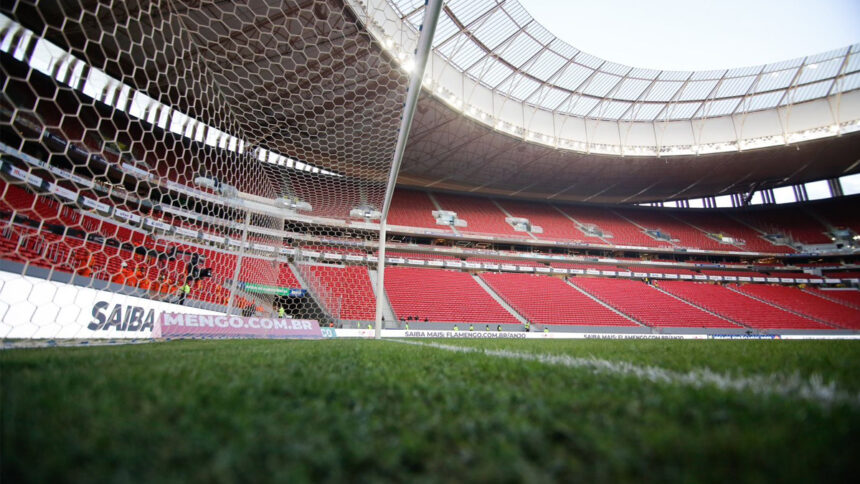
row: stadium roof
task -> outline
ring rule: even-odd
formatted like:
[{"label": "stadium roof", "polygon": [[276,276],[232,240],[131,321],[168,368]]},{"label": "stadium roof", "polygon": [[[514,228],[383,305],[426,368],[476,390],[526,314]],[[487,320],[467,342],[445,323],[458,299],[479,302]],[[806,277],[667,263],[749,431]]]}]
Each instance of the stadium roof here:
[{"label": "stadium roof", "polygon": [[[753,68],[687,73],[636,69],[595,58],[558,40],[532,19],[517,1],[451,0],[444,7],[398,183],[407,185],[561,200],[634,203],[715,195],[841,176],[860,171],[860,44],[824,54]],[[149,27],[145,22],[160,21],[157,8],[131,23],[141,7],[121,3],[98,17],[57,24],[64,16],[46,4],[42,15],[13,16],[27,28],[96,67],[138,94],[154,96],[145,116],[177,111],[199,127],[205,124],[228,145],[261,147],[266,160],[287,169],[298,166],[357,179],[383,181],[382,170],[358,170],[356,161],[370,153],[369,141],[393,140],[394,122],[377,138],[368,132],[380,123],[378,111],[369,110],[365,123],[345,123],[341,113],[350,112],[371,93],[393,113],[402,101],[424,1],[352,0],[298,3],[256,0],[242,8],[228,1],[174,11],[193,35],[180,41],[200,46],[196,58],[181,49],[165,49],[164,59],[175,63],[202,61],[213,74],[209,81],[230,102],[219,104],[193,89],[170,89],[178,80],[161,75],[158,64],[148,61],[142,48],[118,57],[114,44],[128,44],[141,24],[156,46],[171,46],[170,29]],[[548,92],[567,92],[566,99],[550,105]],[[18,47],[7,46],[23,58],[26,36],[21,36]],[[609,116],[617,103],[629,103],[628,110]],[[93,44],[86,33],[101,31],[101,42]],[[713,106],[737,103],[728,115]],[[660,111],[651,118],[634,119],[648,109]],[[179,86],[192,86],[195,79],[178,79]],[[90,80],[71,76],[84,89]],[[374,55],[377,48],[388,53],[388,59]],[[491,73],[511,69],[505,79]],[[594,104],[588,112],[577,114],[586,103]],[[627,86],[649,84],[639,92]],[[374,157],[389,152],[377,146]],[[567,81],[586,76],[577,86]],[[282,39],[303,39],[293,45]],[[540,84],[529,92],[523,86]]]},{"label": "stadium roof", "polygon": [[[443,7],[424,84],[424,91],[401,173],[401,184],[519,196],[602,202],[637,202],[722,194],[841,176],[858,170],[857,150],[860,127],[860,43],[819,54],[764,65],[707,71],[674,71],[636,68],[615,63],[583,52],[555,37],[514,0],[448,0]],[[408,71],[408,47],[423,16],[423,0],[378,0],[370,4],[387,4],[401,23],[367,21],[367,27]],[[347,1],[352,7],[364,3]]]},{"label": "stadium roof", "polygon": [[[443,9],[434,41],[435,51],[469,77],[483,85],[512,99],[555,112],[596,119],[637,121],[678,120],[712,117],[775,108],[860,88],[860,54],[860,44],[818,54],[765,65],[696,72],[647,69],[618,64],[583,52],[557,38],[529,15],[519,2],[491,0],[449,0]],[[423,17],[424,0],[392,0],[405,22],[417,29]]]}]

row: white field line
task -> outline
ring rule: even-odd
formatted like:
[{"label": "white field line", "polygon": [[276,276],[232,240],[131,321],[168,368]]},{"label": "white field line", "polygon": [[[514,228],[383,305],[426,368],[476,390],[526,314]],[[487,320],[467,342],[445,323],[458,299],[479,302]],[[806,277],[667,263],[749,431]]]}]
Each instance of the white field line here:
[{"label": "white field line", "polygon": [[428,347],[462,353],[477,353],[496,357],[537,362],[552,365],[589,370],[593,373],[637,378],[652,383],[688,386],[696,389],[708,387],[725,391],[746,392],[767,396],[774,395],[787,398],[803,400],[826,407],[836,404],[846,404],[856,408],[860,406],[860,393],[852,393],[840,390],[834,381],[827,382],[819,375],[804,377],[796,373],[787,375],[757,375],[743,376],[716,372],[707,368],[696,369],[686,372],[680,372],[652,366],[641,366],[629,362],[548,354],[531,353],[488,349],[392,339],[387,341]]}]

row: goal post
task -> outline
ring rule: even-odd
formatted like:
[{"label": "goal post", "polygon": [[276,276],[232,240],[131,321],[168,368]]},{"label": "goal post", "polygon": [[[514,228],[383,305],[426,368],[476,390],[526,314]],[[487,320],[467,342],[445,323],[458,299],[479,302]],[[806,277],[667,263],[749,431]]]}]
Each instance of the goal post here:
[{"label": "goal post", "polygon": [[441,1],[430,2],[421,31],[400,35],[394,44],[385,40],[407,25],[387,0],[353,0],[267,6],[220,3],[197,6],[158,1],[135,6],[115,0],[68,11],[17,3],[0,8],[0,71],[4,80],[0,107],[0,338],[142,337],[152,327],[152,315],[169,312],[287,317],[317,320],[322,325],[381,330],[376,295],[384,288],[385,223]]},{"label": "goal post", "polygon": [[382,321],[385,297],[383,295],[385,286],[384,282],[385,264],[386,233],[387,219],[399,171],[419,96],[427,61],[432,49],[432,44],[443,0],[428,0],[425,9],[423,22],[419,30],[421,32],[415,52],[415,67],[411,75],[410,81],[394,154],[382,207],[382,211],[380,220],[379,255],[377,283],[378,288],[375,317],[375,339],[381,338]]}]

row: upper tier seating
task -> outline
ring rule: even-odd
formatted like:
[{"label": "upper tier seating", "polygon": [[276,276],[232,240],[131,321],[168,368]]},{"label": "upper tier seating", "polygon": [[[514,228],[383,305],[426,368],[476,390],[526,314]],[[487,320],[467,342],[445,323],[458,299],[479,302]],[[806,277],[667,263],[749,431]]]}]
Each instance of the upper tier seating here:
[{"label": "upper tier seating", "polygon": [[568,285],[562,278],[541,275],[495,273],[485,273],[480,276],[491,288],[520,314],[533,323],[542,325],[553,324],[601,326],[637,326],[635,323],[602,305]]},{"label": "upper tier seating", "polygon": [[676,245],[688,248],[696,248],[712,250],[725,250],[734,249],[718,242],[702,232],[671,216],[673,212],[643,209],[627,209],[625,210],[617,210],[618,213],[649,230],[658,230],[669,235],[673,240],[677,240]]},{"label": "upper tier seating", "polygon": [[799,289],[791,287],[754,284],[748,284],[737,287],[740,291],[789,309],[795,312],[842,327],[853,329],[860,329],[860,310],[847,307],[841,304],[835,303],[805,292]]},{"label": "upper tier seating", "polygon": [[803,210],[796,207],[786,208],[769,207],[766,211],[762,210],[747,212],[738,212],[735,217],[767,233],[779,233],[790,237],[793,241],[808,244],[828,244],[832,242],[826,232],[826,228],[819,222],[811,217]]},{"label": "upper tier seating", "polygon": [[857,209],[858,198],[856,195],[849,198],[839,198],[812,202],[808,207],[810,211],[834,227],[842,227],[851,229],[856,233],[860,234],[860,214]]},{"label": "upper tier seating", "polygon": [[576,226],[574,222],[564,216],[552,206],[536,202],[524,202],[508,200],[499,200],[500,205],[514,217],[527,218],[532,225],[542,227],[543,233],[535,234],[539,239],[585,242],[585,236]]},{"label": "upper tier seating", "polygon": [[718,212],[711,212],[699,211],[691,212],[675,211],[674,215],[683,221],[705,232],[713,234],[719,234],[741,240],[745,243],[723,244],[722,250],[738,250],[773,253],[790,253],[795,251],[789,247],[775,245],[760,237],[759,233],[748,227]]},{"label": "upper tier seating", "polygon": [[790,313],[779,308],[756,300],[721,286],[709,283],[704,283],[680,281],[658,281],[657,285],[666,291],[727,318],[757,329],[832,329],[831,327],[807,318]]},{"label": "upper tier seating", "polygon": [[[600,228],[607,236],[605,240],[614,245],[624,245],[650,247],[672,247],[671,243],[657,240],[647,235],[639,228],[617,215],[608,210],[598,207],[572,206],[561,206],[560,208],[568,215],[578,222],[585,225],[593,224]],[[587,237],[583,234],[582,238],[591,243],[603,243],[599,238]]]},{"label": "upper tier seating", "polygon": [[595,278],[572,278],[571,282],[601,300],[643,323],[653,327],[724,328],[740,328],[736,324],[708,313],[691,305],[665,294],[643,282],[634,280]]},{"label": "upper tier seating", "polygon": [[385,270],[385,286],[387,295],[395,313],[398,318],[417,317],[422,320],[426,318],[433,322],[453,322],[483,324],[520,324],[517,320],[501,306],[467,273],[456,271],[436,269],[392,267]]},{"label": "upper tier seating", "polygon": [[410,190],[395,190],[392,200],[389,212],[388,224],[412,227],[419,227],[430,228],[442,231],[450,231],[450,227],[445,225],[437,225],[435,219],[431,213],[437,209],[426,192]]},{"label": "upper tier seating", "polygon": [[528,233],[515,231],[513,227],[505,221],[506,215],[488,198],[471,197],[442,193],[434,195],[440,206],[445,210],[456,212],[458,218],[467,221],[467,227],[458,227],[459,231],[464,233],[493,234],[517,238],[529,238]]}]

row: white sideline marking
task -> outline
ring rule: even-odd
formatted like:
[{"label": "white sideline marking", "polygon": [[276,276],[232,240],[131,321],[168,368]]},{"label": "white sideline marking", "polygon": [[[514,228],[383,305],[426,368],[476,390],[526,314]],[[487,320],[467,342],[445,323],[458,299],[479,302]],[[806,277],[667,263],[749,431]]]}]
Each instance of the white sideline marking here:
[{"label": "white sideline marking", "polygon": [[746,391],[760,395],[772,395],[803,400],[829,407],[830,405],[843,403],[855,407],[860,407],[860,393],[852,393],[840,390],[834,381],[827,382],[819,375],[804,377],[796,373],[788,375],[760,375],[742,376],[716,372],[707,368],[694,369],[688,372],[680,372],[652,366],[642,366],[623,361],[612,361],[593,357],[589,358],[498,350],[391,339],[389,341],[405,344],[430,347],[450,351],[466,353],[476,353],[503,358],[533,361],[553,365],[591,370],[593,373],[635,377],[652,383],[685,385],[694,388],[714,387],[723,391]]}]

